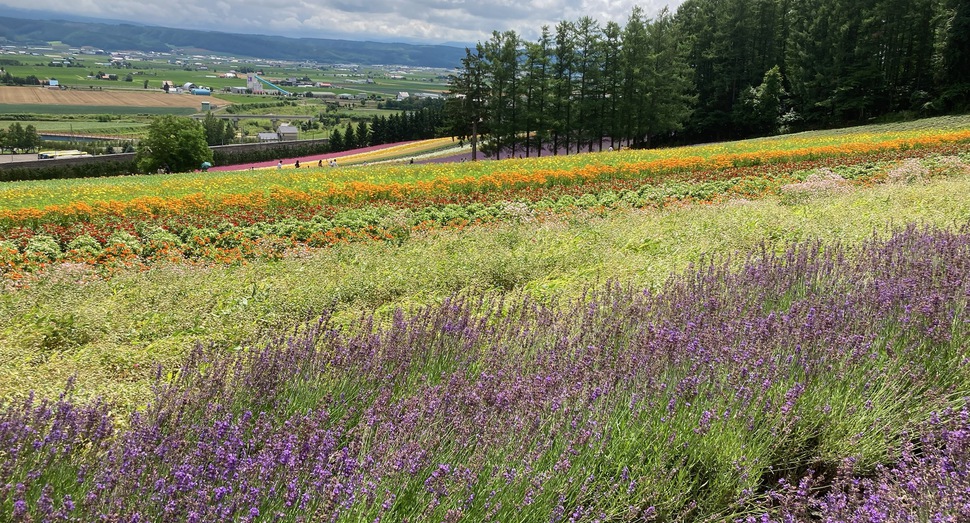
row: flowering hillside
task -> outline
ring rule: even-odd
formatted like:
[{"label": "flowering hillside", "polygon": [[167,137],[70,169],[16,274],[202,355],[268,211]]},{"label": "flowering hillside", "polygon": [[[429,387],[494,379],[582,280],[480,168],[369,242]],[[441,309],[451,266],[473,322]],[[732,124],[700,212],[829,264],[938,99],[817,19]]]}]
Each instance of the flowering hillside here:
[{"label": "flowering hillside", "polygon": [[658,151],[626,151],[501,162],[255,170],[0,185],[0,503],[0,513],[12,521],[584,521],[963,521],[970,518],[970,372],[968,365],[970,270],[970,140],[967,125],[932,122],[895,130],[862,129]]}]

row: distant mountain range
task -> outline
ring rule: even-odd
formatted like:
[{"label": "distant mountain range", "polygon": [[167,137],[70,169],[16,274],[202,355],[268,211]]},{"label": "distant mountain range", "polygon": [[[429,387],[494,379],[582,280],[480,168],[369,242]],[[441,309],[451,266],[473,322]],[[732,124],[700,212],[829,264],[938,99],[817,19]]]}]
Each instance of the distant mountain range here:
[{"label": "distant mountain range", "polygon": [[429,45],[309,38],[291,38],[279,36],[240,34],[158,27],[113,21],[31,19],[0,16],[0,45],[28,45],[59,41],[74,47],[90,46],[106,50],[120,50],[170,52],[176,49],[193,54],[215,53],[254,58],[303,61],[310,60],[320,63],[354,63],[363,65],[386,64],[450,68],[457,67],[465,53],[464,48],[441,45]]}]

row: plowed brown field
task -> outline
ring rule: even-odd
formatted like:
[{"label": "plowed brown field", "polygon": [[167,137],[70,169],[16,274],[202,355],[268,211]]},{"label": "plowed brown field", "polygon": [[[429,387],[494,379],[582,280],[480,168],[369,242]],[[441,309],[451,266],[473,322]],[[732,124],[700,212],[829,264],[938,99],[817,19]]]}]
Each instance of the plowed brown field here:
[{"label": "plowed brown field", "polygon": [[[53,105],[154,107],[199,107],[201,102],[210,98],[186,94],[169,94],[159,91],[147,90],[143,92],[139,91],[108,90],[98,91],[80,89],[56,90],[39,87],[13,87],[5,86],[0,88],[0,104],[30,104]],[[229,103],[219,99],[220,106]]]}]

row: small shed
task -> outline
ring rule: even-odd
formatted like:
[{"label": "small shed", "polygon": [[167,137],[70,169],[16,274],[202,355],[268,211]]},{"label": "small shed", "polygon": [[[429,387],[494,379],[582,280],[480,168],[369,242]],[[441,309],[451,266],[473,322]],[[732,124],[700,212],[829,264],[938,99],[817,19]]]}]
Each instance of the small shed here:
[{"label": "small shed", "polygon": [[298,137],[298,128],[290,124],[282,124],[278,127],[277,132],[280,140],[296,140]]},{"label": "small shed", "polygon": [[257,137],[260,142],[268,142],[279,141],[280,137],[277,133],[269,132],[261,132],[257,133]]},{"label": "small shed", "polygon": [[247,94],[248,92],[248,88],[244,86],[240,87],[241,86],[230,86],[229,89],[231,94]]}]

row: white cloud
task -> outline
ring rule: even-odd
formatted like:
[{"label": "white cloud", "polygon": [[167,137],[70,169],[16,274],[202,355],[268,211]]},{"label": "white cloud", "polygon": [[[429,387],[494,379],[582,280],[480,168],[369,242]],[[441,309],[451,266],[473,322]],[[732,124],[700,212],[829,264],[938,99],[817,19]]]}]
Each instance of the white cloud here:
[{"label": "white cloud", "polygon": [[526,40],[535,40],[543,24],[553,28],[561,20],[573,21],[588,15],[602,25],[611,20],[623,25],[636,4],[641,5],[648,16],[653,16],[667,5],[673,11],[683,0],[485,0],[370,0],[363,2],[355,0],[248,0],[244,2],[181,0],[148,1],[142,0],[79,0],[66,3],[61,0],[0,0],[0,5],[15,8],[50,11],[59,13],[137,22],[168,27],[302,37],[435,43],[448,42],[472,43],[487,40],[493,31],[513,30]]}]

